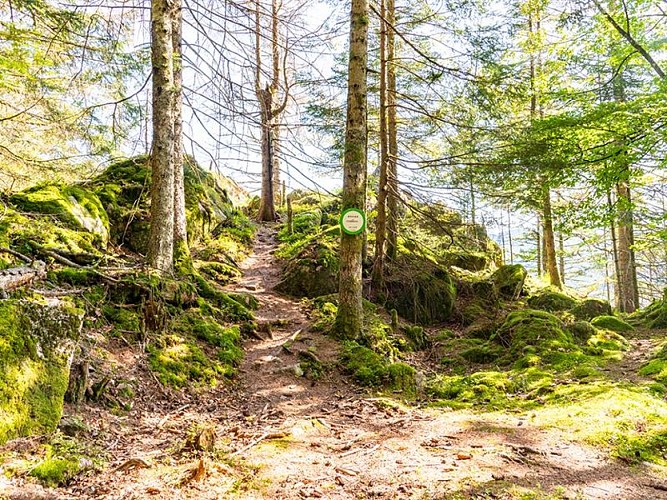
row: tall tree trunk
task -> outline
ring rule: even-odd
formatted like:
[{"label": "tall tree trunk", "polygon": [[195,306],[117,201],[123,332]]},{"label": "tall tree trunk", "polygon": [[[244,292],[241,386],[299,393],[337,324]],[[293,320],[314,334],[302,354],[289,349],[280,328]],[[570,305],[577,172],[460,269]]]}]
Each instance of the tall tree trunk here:
[{"label": "tall tree trunk", "polygon": [[631,193],[628,181],[629,169],[622,176],[622,180],[616,185],[618,217],[618,225],[617,229],[618,237],[618,258],[620,299],[619,309],[623,312],[630,313],[636,310],[638,306],[638,296],[634,243],[633,217]]},{"label": "tall tree trunk", "polygon": [[564,244],[564,240],[563,233],[559,231],[558,235],[559,249],[558,259],[559,263],[559,269],[561,282],[565,285],[565,261]]},{"label": "tall tree trunk", "polygon": [[174,145],[173,153],[174,161],[174,260],[178,262],[185,259],[189,261],[189,252],[187,236],[184,184],[183,124],[182,119],[182,104],[183,100],[182,89],[182,0],[174,0],[174,17],[172,21],[172,41],[174,56]]},{"label": "tall tree trunk", "polygon": [[542,248],[542,230],[541,232],[542,225],[540,216],[538,214],[537,221],[537,227],[535,235],[536,235],[536,256],[537,274],[539,278],[542,274],[543,270],[542,260],[543,262],[542,255],[543,255]]},{"label": "tall tree trunk", "polygon": [[151,196],[151,220],[148,249],[148,261],[150,266],[163,274],[171,273],[173,266],[174,216],[174,76],[172,26],[174,15],[174,3],[166,0],[153,0],[151,7],[151,40],[152,76],[153,138],[151,159],[152,173]]},{"label": "tall tree trunk", "polygon": [[386,13],[386,0],[381,0],[380,13],[381,11],[379,45],[380,69],[380,83],[379,96],[380,100],[379,113],[379,143],[380,155],[379,162],[380,170],[377,203],[377,215],[375,223],[376,228],[375,235],[375,248],[372,278],[373,288],[376,294],[382,289],[384,280],[385,252],[387,217],[386,219],[387,197],[387,171],[388,167],[387,120],[387,61],[386,40],[387,36]]},{"label": "tall tree trunk", "polygon": [[255,0],[255,62],[256,66],[255,81],[256,96],[260,105],[262,166],[262,188],[258,218],[261,221],[272,221],[276,219],[275,203],[280,192],[280,169],[278,156],[280,131],[279,118],[287,105],[288,89],[285,85],[282,103],[277,104],[276,99],[280,85],[281,69],[279,29],[279,12],[280,6],[278,0],[271,0],[271,76],[269,84],[262,88],[261,75],[262,61],[261,38],[261,0]]},{"label": "tall tree trunk", "polygon": [[559,274],[556,256],[555,241],[553,225],[553,219],[549,187],[545,187],[543,191],[543,227],[546,267],[549,279],[551,285],[562,290],[562,285]]},{"label": "tall tree trunk", "polygon": [[[366,78],[368,35],[368,0],[351,0],[347,110],[344,162],[344,179],[342,199],[342,209],[353,208],[365,209],[365,174],[367,166],[367,125],[366,121],[367,101],[367,85]],[[340,260],[339,305],[336,320],[336,330],[342,338],[355,339],[362,335],[363,312],[362,305],[362,257],[363,235],[348,235],[341,231]]]},{"label": "tall tree trunk", "polygon": [[513,264],[513,256],[514,258],[513,249],[512,226],[511,219],[511,212],[509,207],[507,208],[508,224],[508,232],[509,250],[510,264]]},{"label": "tall tree trunk", "polygon": [[614,291],[616,308],[620,310],[623,299],[622,295],[623,291],[620,281],[620,274],[618,244],[618,240],[614,214],[614,209],[611,192],[607,191],[608,212],[610,216],[610,227],[612,243],[612,248],[614,267]]},{"label": "tall tree trunk", "polygon": [[387,145],[388,149],[387,168],[387,226],[388,230],[386,256],[391,260],[395,260],[397,252],[398,224],[399,187],[397,167],[398,155],[397,128],[397,106],[396,69],[395,26],[396,22],[395,11],[395,0],[386,0],[387,52]]}]

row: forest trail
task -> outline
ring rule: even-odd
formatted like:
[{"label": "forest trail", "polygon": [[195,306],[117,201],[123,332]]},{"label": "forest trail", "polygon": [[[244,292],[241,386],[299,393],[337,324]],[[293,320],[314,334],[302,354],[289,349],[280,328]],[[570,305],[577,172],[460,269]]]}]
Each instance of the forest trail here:
[{"label": "forest trail", "polygon": [[[451,498],[455,491],[463,498],[480,498],[500,484],[547,490],[560,485],[566,498],[667,498],[658,479],[653,480],[648,471],[633,471],[622,463],[605,458],[600,451],[570,440],[567,432],[543,428],[535,415],[488,414],[480,415],[465,411],[437,410],[406,406],[388,398],[369,397],[333,369],[326,371],[316,382],[303,377],[297,369],[300,352],[312,352],[327,366],[334,367],[337,357],[336,344],[320,333],[309,332],[304,304],[271,291],[280,278],[280,268],[273,256],[276,246],[273,227],[260,226],[253,254],[243,263],[244,279],[232,290],[252,293],[259,301],[257,317],[267,339],[248,343],[241,378],[250,426],[244,431],[248,437],[236,452],[257,469],[256,477],[261,493],[246,492],[248,497],[277,498]],[[642,354],[629,356],[630,362],[636,364],[647,355],[643,344],[637,345]]]},{"label": "forest trail", "polygon": [[[309,330],[307,304],[272,291],[280,276],[280,267],[273,254],[277,246],[274,225],[260,225],[252,254],[242,265],[244,275],[241,281],[225,290],[252,294],[260,303],[256,315],[261,339],[246,341],[246,357],[234,382],[206,391],[174,391],[159,384],[141,361],[145,355],[143,348],[119,343],[115,352],[126,372],[123,376],[139,381],[133,409],[119,413],[98,405],[83,405],[80,409],[66,408],[66,413],[78,415],[89,427],[82,439],[91,450],[104,457],[105,464],[77,477],[65,488],[49,489],[19,477],[8,483],[0,476],[0,499],[177,499],[426,498],[523,498],[521,487],[537,495],[529,498],[639,499],[667,499],[664,472],[647,466],[632,467],[577,439],[576,433],[554,427],[542,411],[511,413],[427,408],[402,404],[398,398],[377,397],[358,388],[336,368],[338,344],[323,334]],[[297,365],[313,355],[327,368],[316,381],[304,375]],[[25,456],[40,443],[38,437],[14,441],[11,446]],[[201,452],[192,447],[206,448],[209,441],[215,441],[215,449]],[[622,360],[616,373],[620,378],[627,367]],[[637,365],[641,356],[633,354],[627,358]]]}]

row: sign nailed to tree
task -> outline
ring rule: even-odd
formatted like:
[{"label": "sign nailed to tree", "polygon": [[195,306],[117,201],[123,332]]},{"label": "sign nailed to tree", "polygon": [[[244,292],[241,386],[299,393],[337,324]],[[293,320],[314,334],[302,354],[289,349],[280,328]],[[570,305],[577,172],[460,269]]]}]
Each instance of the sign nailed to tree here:
[{"label": "sign nailed to tree", "polygon": [[365,214],[361,209],[355,208],[348,208],[340,215],[340,225],[343,232],[349,235],[358,235],[364,231],[366,224],[366,218]]}]

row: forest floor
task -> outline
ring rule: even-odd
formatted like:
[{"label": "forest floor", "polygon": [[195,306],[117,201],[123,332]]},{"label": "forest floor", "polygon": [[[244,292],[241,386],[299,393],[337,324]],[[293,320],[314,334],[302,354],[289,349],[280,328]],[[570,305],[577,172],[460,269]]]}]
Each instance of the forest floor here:
[{"label": "forest floor", "polygon": [[[401,404],[399,399],[380,397],[360,389],[333,367],[315,381],[298,375],[299,352],[314,352],[325,366],[335,367],[338,354],[337,344],[327,337],[309,330],[306,304],[272,292],[281,272],[272,254],[276,250],[275,227],[261,226],[252,255],[243,263],[244,279],[227,290],[251,292],[259,301],[257,319],[263,339],[246,342],[246,356],[236,381],[205,392],[173,391],[160,386],[145,366],[142,347],[119,343],[111,350],[124,368],[126,376],[141,381],[132,411],[116,414],[98,406],[65,409],[82,417],[88,428],[83,438],[106,462],[75,478],[67,487],[55,489],[39,487],[24,477],[0,478],[0,498],[26,499],[98,498],[102,499],[325,498],[529,498],[652,499],[667,498],[667,472],[654,465],[631,466],[609,457],[606,451],[583,444],[572,432],[542,423],[540,412],[492,413],[438,409]],[[632,347],[623,360],[608,368],[610,378],[635,382],[639,365],[646,360],[655,342],[643,333],[632,338]],[[4,456],[25,456],[38,449],[39,439],[14,440],[2,450]],[[202,453],[193,448],[208,448],[207,442],[216,442],[214,450]]]}]

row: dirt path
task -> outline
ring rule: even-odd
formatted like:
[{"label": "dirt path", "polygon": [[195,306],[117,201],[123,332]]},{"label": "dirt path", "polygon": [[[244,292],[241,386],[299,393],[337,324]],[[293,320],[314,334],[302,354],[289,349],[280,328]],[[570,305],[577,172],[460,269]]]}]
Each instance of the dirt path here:
[{"label": "dirt path", "polygon": [[[39,487],[21,477],[7,480],[0,477],[0,498],[41,499],[89,498],[122,500],[151,498],[168,499],[417,498],[520,498],[521,486],[540,493],[559,491],[562,498],[608,499],[667,499],[663,481],[646,468],[632,469],[620,462],[608,459],[599,450],[574,442],[567,432],[549,428],[534,415],[488,414],[403,406],[394,400],[365,394],[336,370],[337,344],[322,334],[309,331],[304,304],[272,292],[281,272],[273,256],[275,228],[261,225],[252,256],[243,263],[244,279],[227,290],[253,294],[259,301],[257,317],[263,339],[246,342],[246,355],[237,382],[204,393],[166,390],[156,382],[140,361],[145,354],[136,346],[116,346],[116,353],[128,376],[140,381],[133,410],[117,415],[97,405],[65,410],[80,415],[89,427],[85,437],[92,449],[105,456],[109,465],[75,478],[67,488],[53,489]],[[299,353],[313,352],[328,368],[318,380],[310,380],[298,371]],[[202,454],[187,445],[204,428],[217,435],[215,451]],[[25,455],[38,448],[32,440],[17,440],[3,453]]]}]

